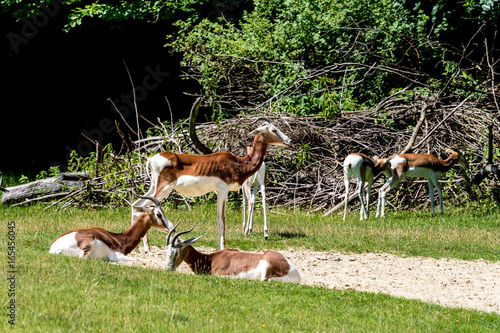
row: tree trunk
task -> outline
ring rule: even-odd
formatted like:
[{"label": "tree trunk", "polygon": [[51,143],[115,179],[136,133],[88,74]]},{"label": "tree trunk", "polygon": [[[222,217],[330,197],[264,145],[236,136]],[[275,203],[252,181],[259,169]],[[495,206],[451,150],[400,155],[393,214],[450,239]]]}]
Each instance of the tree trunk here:
[{"label": "tree trunk", "polygon": [[89,175],[86,173],[64,173],[59,176],[40,180],[16,186],[6,188],[6,191],[2,194],[1,203],[4,204],[10,204],[34,197],[39,196],[45,196],[49,194],[81,187],[85,184],[81,179],[88,179]]}]

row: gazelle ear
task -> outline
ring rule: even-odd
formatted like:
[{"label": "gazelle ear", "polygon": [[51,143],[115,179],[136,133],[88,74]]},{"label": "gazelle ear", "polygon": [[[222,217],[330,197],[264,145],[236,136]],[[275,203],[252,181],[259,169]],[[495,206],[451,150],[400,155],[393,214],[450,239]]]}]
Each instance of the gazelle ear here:
[{"label": "gazelle ear", "polygon": [[193,238],[190,239],[185,241],[178,245],[183,247],[186,246],[193,244],[199,240],[199,239],[203,237],[203,235]]}]

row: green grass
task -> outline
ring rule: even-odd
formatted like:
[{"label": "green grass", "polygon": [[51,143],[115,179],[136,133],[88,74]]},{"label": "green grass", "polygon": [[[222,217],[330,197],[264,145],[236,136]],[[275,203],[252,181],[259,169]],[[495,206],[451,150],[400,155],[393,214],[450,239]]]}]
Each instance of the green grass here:
[{"label": "green grass", "polygon": [[[409,300],[378,294],[278,283],[264,283],[207,276],[196,276],[66,257],[49,255],[48,250],[52,241],[61,233],[72,229],[96,226],[113,231],[122,231],[129,225],[129,209],[121,209],[44,211],[42,206],[7,208],[0,206],[0,220],[2,224],[1,261],[3,276],[7,276],[7,221],[16,221],[16,329],[20,331],[66,332],[95,330],[108,332],[205,331],[258,331],[421,332],[492,332],[500,330],[500,315],[470,310],[448,308],[415,300]],[[339,214],[324,218],[319,214],[306,214],[300,211],[280,211],[268,214],[270,239],[265,242],[262,232],[262,215],[257,211],[252,235],[244,236],[241,231],[241,211],[229,209],[227,215],[226,237],[228,246],[246,250],[304,248],[323,251],[356,252],[385,252],[397,254],[500,261],[500,212],[479,213],[472,210],[445,210],[445,215],[431,218],[429,213],[390,212],[386,218],[360,222],[356,213],[351,213],[345,222]],[[192,211],[165,209],[171,221],[181,220],[181,229],[196,224],[192,236],[204,234],[198,245],[217,247],[216,210],[214,205],[195,206]],[[152,230],[149,234],[152,245],[164,246],[165,235]],[[0,284],[3,308],[9,299],[7,295],[8,284]],[[4,314],[1,328],[11,328]]]}]

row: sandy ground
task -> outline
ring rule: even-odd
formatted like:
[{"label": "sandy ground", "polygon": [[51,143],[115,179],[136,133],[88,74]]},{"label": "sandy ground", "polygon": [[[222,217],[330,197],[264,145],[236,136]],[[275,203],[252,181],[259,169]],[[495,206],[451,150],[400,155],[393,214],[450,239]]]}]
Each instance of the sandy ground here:
[{"label": "sandy ground", "polygon": [[[420,300],[445,306],[475,309],[483,311],[500,313],[500,263],[493,263],[480,260],[476,261],[469,261],[453,259],[435,259],[423,257],[400,257],[389,254],[376,254],[372,253],[358,254],[347,254],[290,249],[290,251],[280,251],[296,265],[300,272],[302,279],[302,284],[331,288],[385,293],[394,296]],[[145,254],[141,246],[140,250],[132,252],[129,256],[138,260],[129,263],[130,265],[163,269],[165,262],[164,250],[154,246],[150,254]],[[179,268],[179,272],[192,274],[187,265],[183,263]],[[199,247],[200,251],[208,253],[216,250],[211,248]]]}]

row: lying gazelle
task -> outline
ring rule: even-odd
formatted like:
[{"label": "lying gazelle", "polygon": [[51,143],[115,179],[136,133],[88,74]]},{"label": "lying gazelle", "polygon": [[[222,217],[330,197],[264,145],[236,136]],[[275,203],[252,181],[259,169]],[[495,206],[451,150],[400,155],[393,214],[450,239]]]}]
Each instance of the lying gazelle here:
[{"label": "lying gazelle", "polygon": [[[266,199],[265,192],[266,170],[265,162],[263,162],[259,169],[243,183],[242,187],[243,201],[243,229],[246,235],[250,234],[252,232],[253,224],[253,214],[255,206],[255,198],[258,191],[260,190],[262,198],[263,213],[264,223],[264,235],[265,239],[268,239],[268,232],[266,212]],[[251,148],[247,147],[247,153],[250,153]],[[247,209],[248,211],[248,219],[247,216]]]},{"label": "lying gazelle", "polygon": [[379,189],[379,197],[376,216],[384,216],[385,200],[386,194],[404,179],[406,176],[415,178],[418,177],[424,177],[428,179],[428,184],[430,196],[432,216],[435,216],[434,207],[434,186],[438,193],[440,210],[440,214],[443,214],[442,199],[442,195],[441,188],[438,182],[444,172],[448,171],[453,165],[458,164],[464,167],[466,166],[464,157],[460,151],[456,149],[446,149],[445,151],[451,155],[446,160],[442,160],[431,154],[399,154],[392,158],[389,162],[391,170],[391,175],[387,182]]},{"label": "lying gazelle", "polygon": [[[388,177],[390,176],[390,170],[388,166],[388,158],[382,159],[375,158],[373,159],[362,153],[350,153],[345,159],[343,164],[344,172],[344,181],[346,190],[344,210],[344,214],[343,219],[346,219],[347,210],[349,199],[350,178],[353,174],[357,178],[358,186],[358,193],[361,205],[360,210],[360,220],[368,219],[369,215],[369,205],[370,193],[374,178],[376,176],[380,173],[382,173]],[[367,184],[367,189],[365,194],[365,181]],[[365,195],[366,196],[366,203],[364,200]]]},{"label": "lying gazelle", "polygon": [[268,250],[263,254],[243,252],[232,249],[225,249],[208,254],[204,254],[196,250],[192,245],[203,236],[200,236],[184,241],[178,236],[188,233],[193,230],[194,225],[190,230],[179,232],[172,237],[175,228],[170,231],[167,237],[166,258],[167,258],[165,270],[175,271],[180,264],[184,261],[195,274],[205,274],[265,281],[272,280],[299,283],[301,278],[297,269],[288,259],[278,252]]},{"label": "lying gazelle", "polygon": [[[213,191],[217,191],[217,214],[218,236],[218,249],[225,249],[225,222],[226,202],[229,191],[236,191],[240,189],[244,181],[257,171],[263,162],[268,145],[288,146],[291,142],[290,138],[283,134],[277,127],[270,123],[265,122],[249,134],[256,135],[249,153],[243,157],[237,157],[227,152],[222,152],[204,155],[175,154],[170,152],[163,152],[148,158],[147,164],[149,165],[152,185],[145,196],[153,196],[161,201],[169,195],[174,189],[182,195],[191,197],[200,196]],[[139,199],[132,206],[133,219],[137,212],[137,207],[146,205],[149,200]],[[168,229],[172,229],[173,225],[167,220]],[[145,238],[145,248],[149,248]]]},{"label": "lying gazelle", "polygon": [[138,210],[142,212],[132,226],[122,233],[114,233],[98,228],[81,229],[69,231],[59,236],[52,244],[49,253],[54,254],[62,254],[70,256],[78,256],[81,258],[87,258],[110,261],[121,262],[135,259],[126,257],[137,245],[151,227],[165,233],[167,227],[165,214],[158,200],[152,197],[140,197],[153,201],[154,205],[147,207],[138,207]]}]

